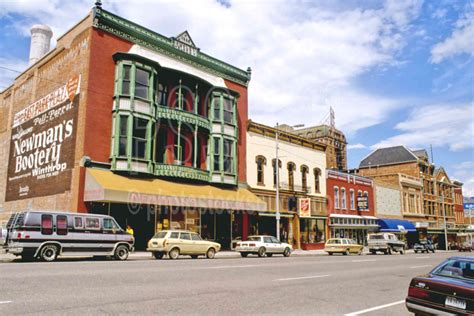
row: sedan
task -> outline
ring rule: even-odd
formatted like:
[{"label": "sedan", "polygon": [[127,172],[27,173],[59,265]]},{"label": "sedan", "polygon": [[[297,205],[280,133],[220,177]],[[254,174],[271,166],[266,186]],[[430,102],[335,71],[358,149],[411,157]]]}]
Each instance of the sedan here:
[{"label": "sedan", "polygon": [[474,315],[474,257],[451,257],[439,265],[426,275],[413,278],[409,286],[408,293],[406,300],[406,307],[411,312],[420,315]]},{"label": "sedan", "polygon": [[260,257],[266,256],[270,257],[274,254],[281,254],[286,257],[291,256],[292,246],[289,244],[281,242],[276,238],[272,236],[249,236],[246,241],[241,241],[236,243],[235,251],[240,252],[242,257],[246,257],[250,254],[256,254]]},{"label": "sedan", "polygon": [[357,244],[354,240],[350,239],[342,238],[332,238],[327,241],[325,245],[324,251],[328,253],[329,255],[333,255],[335,253],[341,253],[344,255],[349,255],[350,253],[354,253],[360,255],[362,254],[363,250],[363,245]]}]

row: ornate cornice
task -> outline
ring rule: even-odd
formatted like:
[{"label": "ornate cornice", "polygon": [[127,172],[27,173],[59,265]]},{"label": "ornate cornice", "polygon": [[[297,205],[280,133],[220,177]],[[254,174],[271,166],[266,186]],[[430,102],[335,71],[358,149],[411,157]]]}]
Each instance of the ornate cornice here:
[{"label": "ornate cornice", "polygon": [[184,111],[165,107],[158,106],[156,110],[156,117],[158,118],[174,120],[199,126],[200,127],[209,130],[211,129],[211,125],[209,120],[199,115]]},{"label": "ornate cornice", "polygon": [[113,34],[136,44],[144,46],[164,54],[172,58],[232,81],[247,86],[250,80],[250,73],[214,58],[199,51],[198,51],[195,57],[174,47],[172,38],[168,38],[130,21],[97,7],[94,10],[93,26],[106,32]]}]

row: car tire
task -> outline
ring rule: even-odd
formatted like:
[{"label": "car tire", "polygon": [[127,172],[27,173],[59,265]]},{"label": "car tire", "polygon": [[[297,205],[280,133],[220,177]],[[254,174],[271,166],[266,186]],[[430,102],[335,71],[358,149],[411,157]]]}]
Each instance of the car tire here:
[{"label": "car tire", "polygon": [[400,255],[404,255],[405,251],[403,248],[399,251]]},{"label": "car tire", "polygon": [[242,252],[240,253],[241,257],[245,257],[244,258],[248,256],[248,253],[244,252]]},{"label": "car tire", "polygon": [[392,255],[392,249],[390,247],[387,249],[387,253],[388,255]]},{"label": "car tire", "polygon": [[123,245],[120,245],[115,249],[114,254],[114,258],[117,260],[123,261],[128,259],[129,253],[129,249],[127,246]]},{"label": "car tire", "polygon": [[206,257],[209,259],[213,259],[215,258],[215,254],[216,252],[214,248],[209,248],[206,253]]},{"label": "car tire", "polygon": [[328,253],[331,257],[333,254],[332,252],[328,252]]},{"label": "car tire", "polygon": [[363,249],[360,249],[360,251],[358,253],[359,256],[362,255],[363,251]]},{"label": "car tire", "polygon": [[172,248],[168,253],[169,258],[173,260],[177,259],[179,257],[180,253],[179,249],[177,248]]},{"label": "car tire", "polygon": [[416,250],[414,250],[415,254],[417,254],[419,252]]},{"label": "car tire", "polygon": [[162,252],[153,252],[153,257],[154,255],[155,259],[162,259],[164,255],[164,253]]},{"label": "car tire", "polygon": [[194,259],[198,259],[198,255],[191,255],[191,258]]},{"label": "car tire", "polygon": [[260,257],[264,257],[266,253],[266,249],[264,247],[260,247],[258,250],[258,256]]},{"label": "car tire", "polygon": [[376,255],[376,251],[371,251],[369,252],[373,255]]},{"label": "car tire", "polygon": [[291,249],[287,247],[287,249],[286,247],[283,253],[284,258],[285,257],[289,257],[291,254]]},{"label": "car tire", "polygon": [[343,253],[343,255],[349,255],[350,253],[349,249],[346,249]]},{"label": "car tire", "polygon": [[59,249],[58,251],[58,246],[54,245],[47,245],[43,247],[40,252],[40,259],[46,262],[50,262],[55,261],[58,255]]}]

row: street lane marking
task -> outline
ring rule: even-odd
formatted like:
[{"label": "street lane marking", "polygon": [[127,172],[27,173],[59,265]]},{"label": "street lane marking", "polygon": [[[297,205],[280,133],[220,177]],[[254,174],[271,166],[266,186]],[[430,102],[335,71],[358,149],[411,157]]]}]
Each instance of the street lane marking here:
[{"label": "street lane marking", "polygon": [[307,279],[320,278],[324,277],[328,277],[331,275],[318,275],[316,276],[311,276],[301,277],[287,278],[277,279],[274,281],[285,281],[296,280]]},{"label": "street lane marking", "polygon": [[208,267],[203,267],[201,268],[208,269],[218,269],[235,268],[242,268],[257,267],[262,265],[235,265],[233,266],[224,266]]},{"label": "street lane marking", "polygon": [[347,314],[344,315],[346,316],[351,316],[363,314],[377,310],[389,307],[396,305],[401,304],[405,302],[405,300],[400,300],[402,301],[399,301],[378,306],[366,309],[351,313]]},{"label": "street lane marking", "polygon": [[12,301],[0,301],[0,304],[5,304],[12,303]]},{"label": "street lane marking", "polygon": [[375,259],[361,259],[357,260],[352,260],[352,262],[374,262],[378,260]]},{"label": "street lane marking", "polygon": [[420,256],[416,257],[416,259],[422,259],[431,258],[428,256]]},{"label": "street lane marking", "polygon": [[423,268],[427,267],[431,267],[433,265],[423,265],[419,266],[415,266],[409,267],[410,269]]}]

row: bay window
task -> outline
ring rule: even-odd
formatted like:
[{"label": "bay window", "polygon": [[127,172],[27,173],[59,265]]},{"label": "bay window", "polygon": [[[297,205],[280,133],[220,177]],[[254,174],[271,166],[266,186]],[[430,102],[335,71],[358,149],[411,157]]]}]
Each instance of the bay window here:
[{"label": "bay window", "polygon": [[150,73],[140,68],[136,68],[135,79],[135,97],[138,97],[144,99],[148,99],[148,95],[150,79]]},{"label": "bay window", "polygon": [[216,171],[220,171],[220,151],[221,153],[220,146],[220,138],[218,137],[214,137],[213,142],[214,146],[213,159],[213,170]]},{"label": "bay window", "polygon": [[224,143],[223,141],[224,147],[223,159],[224,165],[224,172],[229,173],[233,173],[233,156],[234,158],[233,151],[233,141],[229,139],[224,139]]},{"label": "bay window", "polygon": [[148,121],[142,118],[134,117],[133,119],[132,142],[132,152],[131,156],[134,158],[145,159],[147,138],[147,129]]},{"label": "bay window", "polygon": [[127,145],[128,125],[128,116],[126,115],[120,115],[119,118],[119,138],[118,143],[119,141],[118,151],[118,155],[121,156],[126,156],[127,154]]}]

